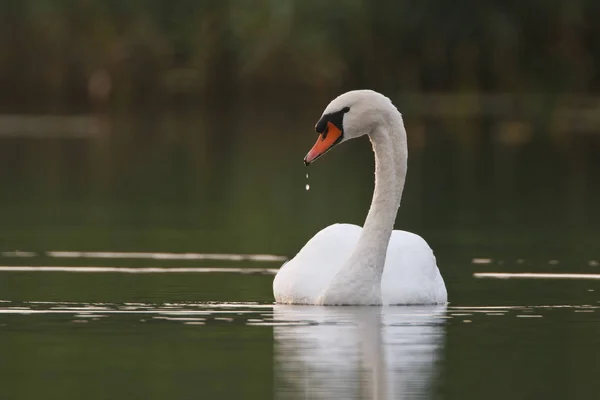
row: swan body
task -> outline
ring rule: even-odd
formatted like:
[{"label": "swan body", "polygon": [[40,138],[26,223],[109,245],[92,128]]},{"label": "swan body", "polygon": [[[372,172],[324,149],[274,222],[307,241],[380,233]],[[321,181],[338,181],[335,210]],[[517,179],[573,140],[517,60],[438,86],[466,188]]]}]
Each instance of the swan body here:
[{"label": "swan body", "polygon": [[[319,304],[318,299],[350,256],[359,239],[362,228],[352,224],[333,224],[323,229],[310,239],[297,255],[282,267],[275,278],[274,289],[277,302],[288,304]],[[386,305],[413,304],[432,304],[445,303],[447,299],[445,285],[437,267],[433,252],[421,236],[405,231],[393,230],[386,254],[386,261],[381,280],[381,304]],[[349,297],[346,304],[361,304],[361,299]]]},{"label": "swan body", "polygon": [[281,267],[272,283],[276,302],[288,304],[345,305],[443,304],[447,302],[447,292],[432,250],[421,236],[404,231],[392,230],[403,191],[407,166],[407,153],[406,134],[401,115],[387,97],[371,90],[359,90],[345,93],[332,101],[325,110],[316,127],[319,138],[304,160],[307,165],[341,142],[367,134],[371,141],[375,155],[375,189],[370,209],[363,228],[349,224],[334,224],[318,232],[300,251],[296,256]]}]

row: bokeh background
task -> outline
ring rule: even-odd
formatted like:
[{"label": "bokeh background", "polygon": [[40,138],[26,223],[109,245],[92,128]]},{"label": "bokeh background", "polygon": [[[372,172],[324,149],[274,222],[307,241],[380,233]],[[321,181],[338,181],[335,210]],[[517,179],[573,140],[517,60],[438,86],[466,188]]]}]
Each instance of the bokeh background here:
[{"label": "bokeh background", "polygon": [[[334,222],[363,223],[373,188],[373,160],[367,139],[345,144],[306,170],[301,160],[316,138],[312,128],[326,104],[339,93],[356,88],[373,88],[389,96],[403,113],[409,136],[409,176],[396,227],[421,233],[431,244],[449,281],[469,273],[472,258],[487,257],[507,269],[578,270],[594,264],[599,240],[600,90],[600,3],[592,0],[556,1],[358,1],[227,0],[213,1],[1,0],[0,9],[0,248],[4,252],[66,250],[267,253],[291,256],[319,229]],[[70,262],[28,258],[11,260],[11,264],[45,264]]]},{"label": "bokeh background", "polygon": [[[313,128],[327,102],[344,91],[368,87],[389,96],[405,116],[410,152],[407,184],[395,227],[420,233],[433,248],[449,292],[450,306],[439,336],[416,334],[441,346],[440,361],[426,360],[438,378],[421,382],[403,369],[391,371],[399,382],[428,385],[437,398],[591,398],[598,394],[599,329],[594,306],[599,302],[593,281],[506,281],[473,279],[472,272],[597,272],[600,265],[600,2],[596,0],[415,0],[0,0],[0,266],[258,267],[277,268],[279,264],[243,261],[85,258],[54,257],[54,251],[211,253],[294,255],[317,230],[336,222],[364,223],[373,190],[373,157],[367,138],[345,143],[306,169],[302,159],[317,138]],[[267,399],[292,389],[280,383],[285,371],[275,358],[302,354],[303,347],[292,341],[287,351],[274,337],[272,302],[272,275],[220,273],[192,274],[89,274],[2,271],[0,278],[0,397],[14,399],[198,398]],[[162,320],[133,311],[152,312],[186,306],[207,310],[206,327]],[[119,313],[87,323],[65,309],[97,309],[104,305]],[[503,313],[465,314],[467,306],[503,308]],[[321,380],[342,387],[361,384],[358,375],[349,381]],[[307,386],[302,370],[290,376],[300,389]],[[307,326],[303,339],[333,326]],[[247,322],[258,319],[267,326],[250,326]],[[526,308],[551,304],[565,308]]]}]

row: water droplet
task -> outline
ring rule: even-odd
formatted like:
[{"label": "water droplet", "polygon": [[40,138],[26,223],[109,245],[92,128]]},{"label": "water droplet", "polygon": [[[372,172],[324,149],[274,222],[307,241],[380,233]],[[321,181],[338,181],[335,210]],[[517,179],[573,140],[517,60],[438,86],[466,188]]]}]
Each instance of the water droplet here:
[{"label": "water droplet", "polygon": [[307,172],[306,177],[307,180],[309,176],[309,175]]},{"label": "water droplet", "polygon": [[308,184],[307,183],[305,187],[306,191],[309,191],[310,189],[310,185]]}]

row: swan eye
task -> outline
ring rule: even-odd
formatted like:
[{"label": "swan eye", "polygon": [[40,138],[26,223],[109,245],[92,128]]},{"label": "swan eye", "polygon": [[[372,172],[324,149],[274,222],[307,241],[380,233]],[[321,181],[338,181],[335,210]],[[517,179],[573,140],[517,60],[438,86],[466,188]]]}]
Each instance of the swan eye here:
[{"label": "swan eye", "polygon": [[343,118],[344,114],[350,111],[350,107],[345,107],[340,110],[336,112],[325,114],[320,119],[315,126],[315,131],[320,134],[323,134],[323,138],[327,137],[328,129],[328,123],[330,122],[334,124],[338,129],[343,130]]}]

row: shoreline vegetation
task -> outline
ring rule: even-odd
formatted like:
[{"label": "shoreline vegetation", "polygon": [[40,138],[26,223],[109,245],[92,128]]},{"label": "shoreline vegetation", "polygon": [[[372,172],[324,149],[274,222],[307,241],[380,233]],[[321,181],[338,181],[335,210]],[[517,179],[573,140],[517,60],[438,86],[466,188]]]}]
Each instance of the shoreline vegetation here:
[{"label": "shoreline vegetation", "polygon": [[[464,112],[467,103],[494,110],[506,108],[503,92],[527,99],[528,93],[543,93],[550,98],[600,95],[600,26],[596,21],[600,6],[596,1],[515,3],[496,1],[468,4],[451,4],[443,0],[423,2],[374,2],[354,0],[320,2],[287,0],[250,2],[197,0],[167,1],[35,1],[8,1],[0,3],[0,108],[6,112],[81,113],[107,106],[119,111],[154,109],[173,103],[200,102],[217,108],[245,98],[279,103],[290,93],[327,102],[332,96],[352,88],[371,88],[390,95],[422,94]],[[526,107],[538,106],[538,94],[534,94]],[[460,98],[439,99],[447,94]]]}]

